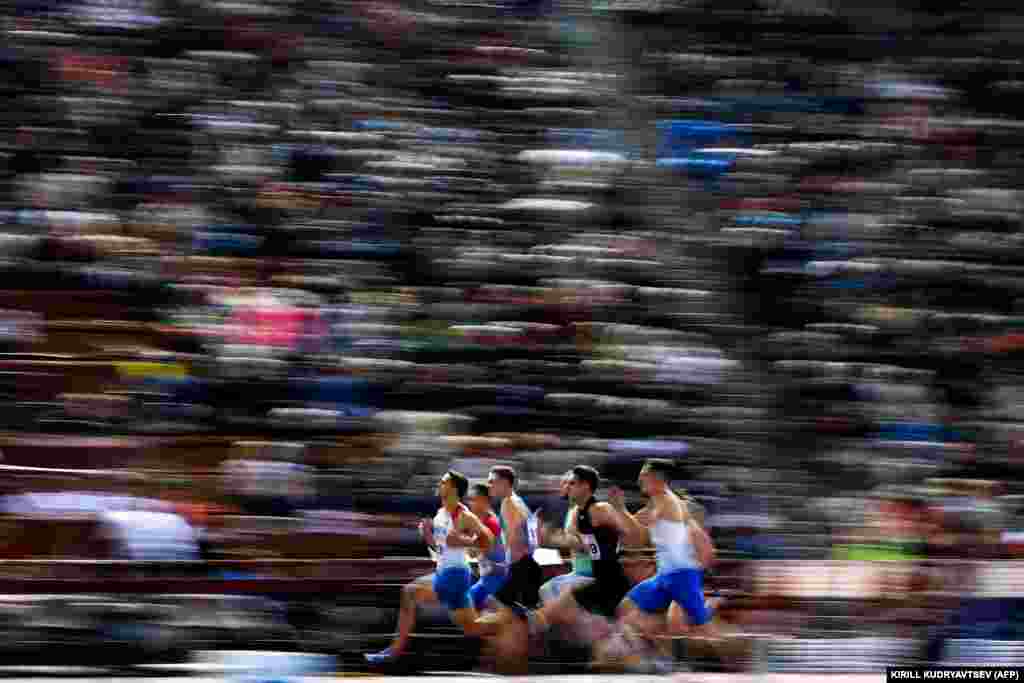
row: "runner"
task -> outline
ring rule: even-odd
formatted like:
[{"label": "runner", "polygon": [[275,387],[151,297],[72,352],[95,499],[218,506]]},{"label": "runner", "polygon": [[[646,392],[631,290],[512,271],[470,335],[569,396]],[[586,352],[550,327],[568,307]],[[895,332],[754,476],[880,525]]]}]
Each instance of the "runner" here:
[{"label": "runner", "polygon": [[479,555],[479,579],[469,590],[475,608],[479,613],[487,606],[491,598],[505,583],[508,573],[507,553],[501,534],[501,522],[492,509],[488,485],[477,484],[472,487],[469,503],[470,510],[476,515],[492,534],[495,540],[489,552]]},{"label": "runner", "polygon": [[506,581],[494,597],[500,609],[479,619],[476,625],[479,633],[488,639],[485,643],[486,651],[493,652],[495,663],[500,673],[511,674],[524,673],[528,663],[528,631],[525,617],[529,609],[536,608],[539,603],[539,589],[543,580],[543,571],[533,556],[538,544],[538,530],[537,515],[531,512],[515,490],[516,474],[512,467],[498,466],[491,470],[488,482],[492,497],[501,500],[501,524],[509,569]]},{"label": "runner", "polygon": [[[551,579],[541,586],[540,595],[542,604],[550,604],[564,591],[593,579],[593,570],[590,555],[581,549],[570,549],[573,567],[571,572],[563,574]],[[573,477],[573,473],[572,469],[563,476],[560,486],[560,495],[569,500],[570,508],[567,513],[561,530],[549,530],[543,527],[541,542],[542,546],[562,549],[565,534],[575,533],[575,516],[577,512],[576,503],[572,495],[571,484]]]},{"label": "runner", "polygon": [[580,641],[591,644],[612,632],[610,619],[631,587],[619,558],[620,542],[631,530],[630,525],[617,510],[607,503],[597,501],[593,495],[601,482],[596,469],[583,465],[572,468],[571,495],[578,502],[570,529],[561,535],[562,547],[587,553],[591,559],[594,580],[563,593],[558,599],[529,615],[531,633],[539,633],[556,624],[573,627]]},{"label": "runner", "polygon": [[421,577],[406,586],[402,592],[397,634],[390,647],[378,653],[364,655],[370,664],[384,664],[395,660],[405,654],[415,623],[417,606],[438,602],[448,609],[452,619],[468,635],[479,635],[476,624],[478,616],[469,594],[472,578],[466,549],[474,548],[485,555],[494,543],[494,536],[477,517],[460,502],[468,490],[468,481],[460,472],[448,471],[440,480],[437,490],[442,505],[433,519],[422,519],[419,529],[426,543],[436,554],[437,567],[435,573]]},{"label": "runner", "polygon": [[611,503],[626,521],[635,536],[649,531],[655,548],[657,571],[654,576],[636,585],[619,607],[619,626],[604,651],[604,656],[615,657],[631,654],[635,656],[654,653],[651,643],[668,632],[666,615],[671,603],[676,602],[688,614],[689,634],[716,639],[720,637],[712,621],[703,593],[703,570],[714,560],[714,548],[708,535],[692,517],[685,501],[669,488],[673,462],[661,460],[648,460],[641,471],[639,481],[642,491],[650,499],[642,514],[631,515],[626,508],[623,491],[616,489],[610,493]]},{"label": "runner", "polygon": [[[655,560],[649,528],[642,538],[642,542],[632,546],[624,546],[622,554],[624,568],[631,583],[635,585],[653,576],[656,572]],[[667,635],[672,636],[684,636],[690,631],[685,610],[674,600],[667,610]],[[701,528],[705,528],[705,512],[703,507],[684,491],[676,491],[676,495],[685,502],[692,518]],[[674,660],[674,643],[669,637],[657,640],[658,652],[664,662]],[[723,601],[716,597],[706,597],[705,604],[714,615],[714,619],[718,619],[717,611]],[[649,515],[649,503],[633,514],[638,519],[646,519]]]},{"label": "runner", "polygon": [[535,608],[540,602],[539,589],[543,581],[543,572],[533,555],[538,546],[536,517],[515,490],[516,474],[512,467],[498,466],[491,470],[488,483],[492,497],[501,500],[501,521],[509,569],[508,578],[495,597],[504,605],[511,608]]}]

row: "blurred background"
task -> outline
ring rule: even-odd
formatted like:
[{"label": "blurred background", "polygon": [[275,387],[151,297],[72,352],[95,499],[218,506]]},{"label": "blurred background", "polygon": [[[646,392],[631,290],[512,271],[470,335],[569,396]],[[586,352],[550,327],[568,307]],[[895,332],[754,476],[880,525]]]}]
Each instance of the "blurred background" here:
[{"label": "blurred background", "polygon": [[[1024,261],[1022,219],[1024,24],[1014,3],[782,0],[7,0],[2,10],[0,174],[0,660],[12,666],[48,666],[58,645],[65,665],[149,668],[218,661],[217,652],[258,648],[321,654],[318,666],[350,670],[389,639],[403,582],[431,567],[414,525],[436,509],[433,484],[450,467],[480,482],[495,463],[516,466],[527,501],[557,523],[566,508],[556,484],[572,464],[592,464],[640,505],[635,478],[644,457],[675,458],[683,487],[701,503],[721,558],[708,583],[729,600],[724,615],[750,643],[742,667],[765,671],[872,671],[904,662],[1022,664],[1024,550]],[[470,670],[477,664],[442,613],[424,615],[414,667]],[[538,670],[565,672],[586,660],[554,642],[535,658]],[[681,647],[680,660],[699,670],[721,666]]]}]

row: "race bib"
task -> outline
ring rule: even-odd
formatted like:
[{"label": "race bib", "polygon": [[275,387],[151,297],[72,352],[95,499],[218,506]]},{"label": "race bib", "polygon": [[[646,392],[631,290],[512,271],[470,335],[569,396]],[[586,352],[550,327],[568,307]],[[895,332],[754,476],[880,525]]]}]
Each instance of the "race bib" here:
[{"label": "race bib", "polygon": [[530,548],[535,548],[539,546],[539,529],[541,521],[537,510],[530,513],[527,525],[528,544]]},{"label": "race bib", "polygon": [[448,533],[448,529],[441,526],[435,526],[433,532],[436,547],[439,555],[443,555],[446,550],[446,540]]},{"label": "race bib", "polygon": [[601,560],[601,553],[599,545],[594,535],[590,534],[580,534],[586,551],[588,553],[592,560]]}]

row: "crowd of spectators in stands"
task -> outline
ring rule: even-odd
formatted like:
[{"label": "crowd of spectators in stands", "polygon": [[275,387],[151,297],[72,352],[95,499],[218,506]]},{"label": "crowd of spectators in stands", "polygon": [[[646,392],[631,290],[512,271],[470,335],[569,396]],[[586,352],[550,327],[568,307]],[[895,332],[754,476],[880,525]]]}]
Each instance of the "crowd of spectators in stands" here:
[{"label": "crowd of spectators in stands", "polygon": [[[644,457],[670,457],[679,463],[678,485],[699,500],[723,557],[757,560],[1013,558],[1021,553],[1024,410],[1021,372],[1021,172],[1019,18],[1001,6],[845,7],[823,0],[742,3],[399,0],[48,2],[5,5],[0,146],[0,375],[5,524],[32,530],[7,535],[5,557],[197,558],[424,554],[410,521],[433,509],[432,484],[450,466],[480,481],[494,464],[514,464],[530,503],[558,515],[557,481],[572,464],[591,463],[639,500],[633,480]],[[94,517],[98,543],[40,531],[39,520]]]}]

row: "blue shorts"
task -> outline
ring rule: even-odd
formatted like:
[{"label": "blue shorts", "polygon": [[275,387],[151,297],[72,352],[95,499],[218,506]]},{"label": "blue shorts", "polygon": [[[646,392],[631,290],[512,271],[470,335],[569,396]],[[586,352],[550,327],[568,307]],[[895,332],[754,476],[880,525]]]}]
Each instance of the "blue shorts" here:
[{"label": "blue shorts", "polygon": [[453,611],[468,608],[471,604],[469,590],[472,583],[472,574],[468,567],[454,567],[444,569],[434,574],[432,588],[440,603],[449,611]]},{"label": "blue shorts", "polygon": [[704,602],[702,569],[680,569],[665,573],[660,573],[634,586],[627,596],[640,610],[649,613],[664,612],[674,601],[687,611],[692,625],[703,625],[710,621],[711,615]]},{"label": "blue shorts", "polygon": [[477,582],[473,584],[469,591],[471,600],[474,606],[478,611],[482,610],[488,599],[500,590],[503,586],[507,578],[507,573],[499,572],[481,576]]}]

